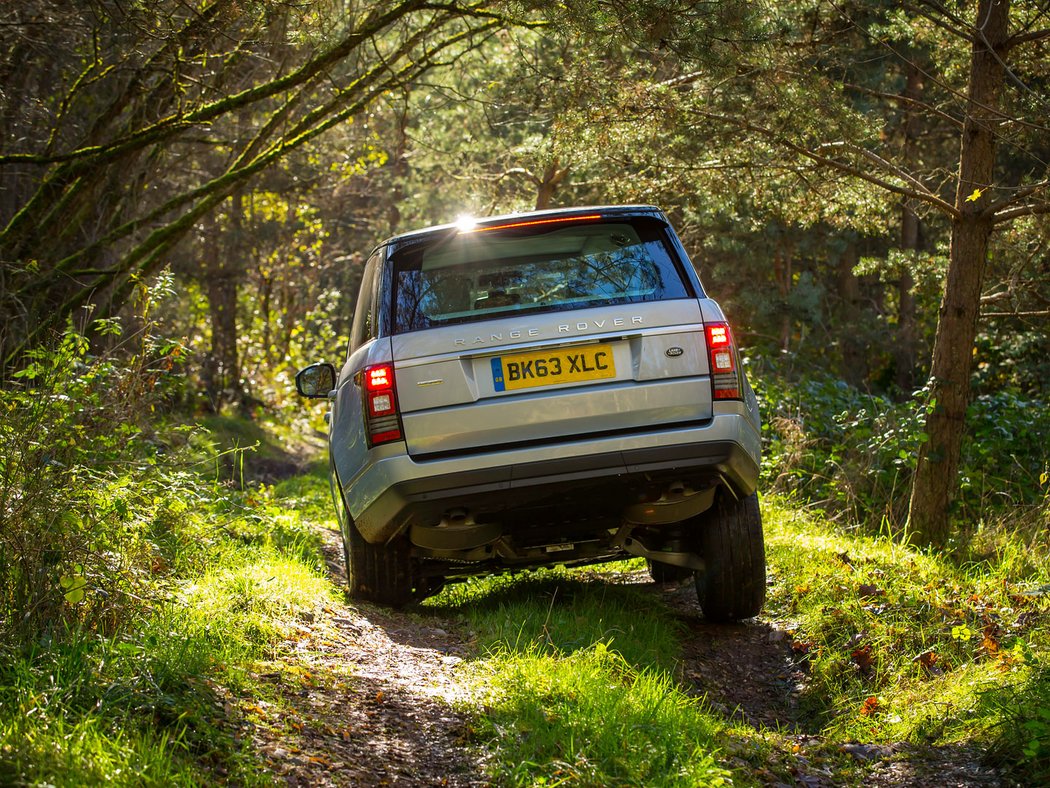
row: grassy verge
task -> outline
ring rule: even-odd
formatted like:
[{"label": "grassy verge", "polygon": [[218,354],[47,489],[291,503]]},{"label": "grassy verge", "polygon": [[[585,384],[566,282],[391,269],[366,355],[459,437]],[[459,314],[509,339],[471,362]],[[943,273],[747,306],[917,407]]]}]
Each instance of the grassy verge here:
[{"label": "grassy verge", "polygon": [[[75,786],[108,783],[120,785],[197,785],[218,780],[247,785],[271,784],[250,745],[236,736],[239,711],[227,698],[251,687],[253,663],[275,657],[280,643],[297,623],[333,601],[333,588],[325,576],[316,533],[310,522],[325,482],[317,476],[274,487],[255,487],[243,492],[178,468],[186,462],[200,463],[207,436],[197,435],[185,456],[136,466],[123,464],[119,473],[96,477],[87,493],[96,506],[119,500],[118,516],[99,525],[126,532],[125,553],[111,551],[106,563],[82,565],[77,585],[54,583],[58,601],[55,616],[32,637],[3,647],[0,663],[0,783]],[[105,579],[118,576],[125,587],[133,580],[137,604],[120,601],[131,593]],[[289,507],[284,503],[305,498],[312,503]],[[205,450],[203,467],[215,465]],[[82,501],[70,500],[74,512]]]},{"label": "grassy verge", "polygon": [[919,744],[974,743],[986,751],[990,759],[1030,777],[1050,778],[1050,683],[1050,636],[1048,632],[1050,576],[1046,545],[1032,545],[1006,533],[987,536],[985,551],[951,559],[904,548],[890,540],[850,535],[781,501],[766,506],[767,543],[774,582],[768,613],[786,620],[793,636],[793,649],[808,667],[811,679],[806,701],[814,721],[825,734],[841,741],[876,742],[906,741]]},{"label": "grassy verge", "polygon": [[[965,745],[1025,782],[1050,778],[1050,637],[1047,633],[1050,582],[1045,555],[1007,534],[985,539],[997,549],[959,559],[928,555],[879,538],[845,532],[818,516],[775,497],[764,502],[771,584],[767,613],[790,637],[791,656],[809,673],[800,731],[818,736],[805,765],[842,784],[863,784],[864,768],[842,745],[907,743],[914,747]],[[790,731],[759,730],[721,718],[674,681],[682,633],[658,597],[581,572],[553,571],[514,578],[482,579],[448,589],[426,607],[461,619],[477,636],[479,655],[473,675],[481,698],[476,732],[479,743],[492,754],[493,781],[509,785],[718,785],[730,779],[736,784],[798,776],[802,754]]]}]

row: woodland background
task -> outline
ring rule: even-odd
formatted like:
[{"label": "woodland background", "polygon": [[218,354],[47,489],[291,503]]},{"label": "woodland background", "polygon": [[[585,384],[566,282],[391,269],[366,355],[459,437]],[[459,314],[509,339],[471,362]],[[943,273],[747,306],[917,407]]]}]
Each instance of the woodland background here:
[{"label": "woodland background", "polygon": [[0,7],[0,346],[3,402],[0,573],[4,634],[24,645],[69,624],[111,634],[150,603],[150,577],[176,570],[162,555],[183,506],[172,504],[202,461],[225,483],[247,484],[224,444],[193,425],[272,419],[303,431],[319,426],[292,394],[292,375],[304,364],[343,356],[364,257],[385,236],[458,217],[582,204],[651,203],[666,210],[737,331],[764,412],[764,490],[821,510],[843,529],[936,548],[961,563],[1002,551],[1002,543],[1042,550],[1050,523],[1048,379],[1050,375],[1050,4],[1033,0],[877,2],[636,0],[537,2],[316,0],[312,2],[24,0]]},{"label": "woodland background", "polygon": [[[1007,410],[999,426],[1010,432],[1020,398],[1044,398],[1047,367],[1047,36],[1045,3],[980,4],[692,3],[644,3],[239,3],[18,3],[5,11],[2,89],[0,346],[7,380],[66,329],[118,337],[142,323],[141,292],[163,280],[175,294],[148,317],[175,344],[154,351],[184,371],[183,404],[196,408],[281,403],[291,370],[307,357],[337,358],[351,316],[362,255],[390,233],[473,214],[586,203],[643,202],[669,211],[701,267],[708,289],[725,303],[754,359],[790,376],[832,376],[854,390],[923,409],[923,440],[898,447],[908,458],[894,496],[913,485],[911,527],[922,541],[945,543],[970,400]],[[1006,471],[1031,504],[1045,459],[1033,455]]]}]

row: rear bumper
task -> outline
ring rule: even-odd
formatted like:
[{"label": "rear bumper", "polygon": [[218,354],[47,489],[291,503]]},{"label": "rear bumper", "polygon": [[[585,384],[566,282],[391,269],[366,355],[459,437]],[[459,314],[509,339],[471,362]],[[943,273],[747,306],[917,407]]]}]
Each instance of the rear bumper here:
[{"label": "rear bumper", "polygon": [[624,489],[645,480],[681,476],[725,484],[741,495],[750,495],[758,485],[760,438],[741,404],[739,412],[720,413],[704,424],[572,441],[511,448],[417,461],[408,456],[400,445],[382,448],[373,461],[345,486],[344,491],[350,513],[363,537],[373,543],[384,542],[408,526],[413,517],[427,516],[466,501],[498,500],[502,505],[524,505],[559,491],[606,485]]}]

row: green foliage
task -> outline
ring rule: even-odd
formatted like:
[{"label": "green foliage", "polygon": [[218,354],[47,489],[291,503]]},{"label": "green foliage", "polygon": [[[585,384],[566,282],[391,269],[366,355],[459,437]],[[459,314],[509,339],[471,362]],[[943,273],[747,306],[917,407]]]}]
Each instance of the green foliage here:
[{"label": "green foliage", "polygon": [[[769,489],[793,494],[804,500],[818,503],[846,521],[864,524],[871,530],[889,528],[900,536],[907,514],[907,499],[918,449],[926,437],[923,431],[928,408],[934,406],[923,389],[902,401],[863,392],[828,374],[810,373],[791,381],[767,361],[750,365],[763,414],[764,457],[763,477]],[[1046,511],[1046,498],[1038,480],[1048,460],[1043,436],[1050,434],[1050,413],[1043,404],[1004,390],[976,397],[968,414],[969,432],[964,444],[955,518],[969,532],[1007,512],[1016,517],[1018,511]]]},{"label": "green foliage", "polygon": [[185,488],[177,467],[159,465],[165,449],[150,421],[155,405],[164,400],[165,384],[177,362],[177,350],[160,355],[147,351],[122,366],[107,358],[90,357],[88,338],[69,330],[52,350],[32,352],[29,364],[16,376],[20,384],[0,391],[0,409],[6,414],[0,429],[0,635],[15,642],[29,643],[42,637],[60,637],[69,626],[117,632],[155,596],[153,576],[159,572],[157,545],[147,537],[156,524],[171,516],[170,500]]}]

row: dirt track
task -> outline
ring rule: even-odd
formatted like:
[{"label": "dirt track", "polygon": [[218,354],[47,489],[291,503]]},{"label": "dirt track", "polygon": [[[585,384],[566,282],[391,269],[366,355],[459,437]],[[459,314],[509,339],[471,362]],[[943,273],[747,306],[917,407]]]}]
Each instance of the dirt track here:
[{"label": "dirt track", "polygon": [[[262,667],[263,697],[237,700],[244,723],[242,734],[265,759],[268,770],[290,786],[487,786],[484,757],[471,741],[469,717],[455,704],[465,691],[457,678],[457,665],[470,654],[469,636],[456,623],[428,615],[389,611],[366,605],[337,605],[318,614],[285,643],[284,659]],[[979,765],[973,753],[949,750],[919,751],[907,745],[875,746],[828,742],[808,729],[800,715],[799,696],[806,686],[806,675],[791,647],[791,638],[775,622],[761,619],[737,625],[708,624],[702,619],[690,584],[657,586],[641,571],[624,575],[594,573],[599,581],[640,583],[676,610],[687,633],[678,673],[683,686],[707,700],[715,712],[771,733],[778,763],[758,768],[747,752],[727,752],[731,766],[750,771],[764,785],[838,786],[826,765],[828,752],[848,753],[862,771],[858,783],[867,786],[1003,786],[997,775]],[[345,584],[337,534],[325,532],[326,554],[333,583]],[[793,782],[783,782],[784,771],[793,775]]]}]

